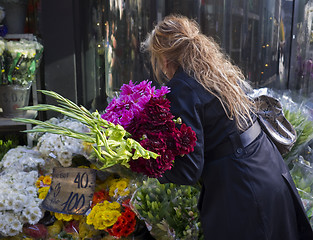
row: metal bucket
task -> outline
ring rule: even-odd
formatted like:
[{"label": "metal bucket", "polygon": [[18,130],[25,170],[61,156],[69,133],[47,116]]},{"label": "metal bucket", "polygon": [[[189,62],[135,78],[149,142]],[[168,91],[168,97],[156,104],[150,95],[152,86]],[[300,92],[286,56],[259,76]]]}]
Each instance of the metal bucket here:
[{"label": "metal bucket", "polygon": [[0,112],[0,116],[3,117],[7,118],[18,117],[22,117],[26,115],[26,111],[24,111],[17,108],[20,108],[26,106],[29,104],[29,100],[30,94],[31,84],[25,86],[15,85],[0,85],[0,107],[2,110],[2,112]]}]

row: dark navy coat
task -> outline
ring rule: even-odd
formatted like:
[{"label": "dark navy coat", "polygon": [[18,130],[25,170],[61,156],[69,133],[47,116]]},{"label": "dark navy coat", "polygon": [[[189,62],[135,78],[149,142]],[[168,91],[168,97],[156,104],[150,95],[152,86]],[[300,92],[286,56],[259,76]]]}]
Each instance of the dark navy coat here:
[{"label": "dark navy coat", "polygon": [[241,150],[241,143],[233,143],[233,151],[225,150],[225,154],[215,151],[224,142],[228,140],[230,135],[239,134],[235,122],[227,117],[218,99],[207,91],[194,79],[190,77],[180,68],[168,84],[172,91],[167,96],[171,103],[171,110],[175,117],[181,117],[183,121],[195,131],[197,136],[197,143],[193,152],[187,155],[175,159],[174,167],[166,172],[159,180],[162,183],[171,182],[184,185],[194,184],[199,181],[203,184],[199,202],[202,226],[206,240],[313,240],[313,233],[299,196],[292,179],[282,157],[274,145],[262,131],[252,143]]}]

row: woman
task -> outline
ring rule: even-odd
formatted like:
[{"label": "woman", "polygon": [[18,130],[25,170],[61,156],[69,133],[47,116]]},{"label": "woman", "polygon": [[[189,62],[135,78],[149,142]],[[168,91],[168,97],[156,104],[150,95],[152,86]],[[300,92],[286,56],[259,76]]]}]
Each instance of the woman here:
[{"label": "woman", "polygon": [[205,239],[211,240],[280,240],[313,239],[313,233],[292,179],[281,155],[273,144],[261,130],[253,114],[254,105],[244,93],[250,89],[239,69],[228,60],[213,40],[200,33],[196,22],[185,17],[172,15],[167,17],[156,26],[143,45],[150,54],[152,66],[156,77],[160,82],[163,73],[168,79],[167,84],[172,90],[167,96],[171,103],[172,113],[177,117],[181,117],[183,121],[195,131],[197,136],[197,145],[192,153],[176,159],[173,168],[169,170],[158,180],[162,183],[194,184],[200,181],[202,185],[201,193],[198,205],[201,216],[201,221]]}]

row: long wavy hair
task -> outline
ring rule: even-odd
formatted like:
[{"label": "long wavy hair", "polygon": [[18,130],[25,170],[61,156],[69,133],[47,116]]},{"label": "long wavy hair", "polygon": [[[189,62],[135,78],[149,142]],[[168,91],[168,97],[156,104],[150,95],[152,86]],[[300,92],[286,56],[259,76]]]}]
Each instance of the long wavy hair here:
[{"label": "long wavy hair", "polygon": [[225,112],[229,119],[235,119],[239,129],[244,130],[252,121],[251,114],[254,108],[253,102],[247,97],[246,92],[251,90],[251,86],[246,82],[244,76],[239,68],[231,63],[227,55],[222,52],[218,44],[211,38],[201,33],[197,22],[186,17],[178,15],[171,15],[166,17],[156,25],[154,29],[142,44],[142,48],[150,53],[150,58],[154,74],[159,82],[163,81],[161,68],[164,57],[168,62],[177,66],[181,66],[186,73],[193,77],[209,92],[218,98]]}]

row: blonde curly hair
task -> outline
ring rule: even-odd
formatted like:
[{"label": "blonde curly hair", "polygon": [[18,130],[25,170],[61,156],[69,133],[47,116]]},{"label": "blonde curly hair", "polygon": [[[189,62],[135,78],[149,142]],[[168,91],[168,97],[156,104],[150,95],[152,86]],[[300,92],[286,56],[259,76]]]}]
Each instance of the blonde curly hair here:
[{"label": "blonde curly hair", "polygon": [[249,121],[252,122],[251,114],[254,108],[253,102],[247,97],[245,92],[251,89],[240,69],[232,63],[229,59],[221,50],[218,44],[211,38],[201,33],[197,22],[180,15],[171,15],[166,17],[156,25],[154,29],[148,37],[142,44],[143,50],[150,52],[150,59],[155,76],[158,81],[162,82],[161,72],[162,74],[162,58],[165,58],[168,62],[180,67],[188,74],[193,77],[209,92],[218,98],[222,105],[226,114],[229,119],[235,119],[239,129],[244,130],[249,125]]}]

